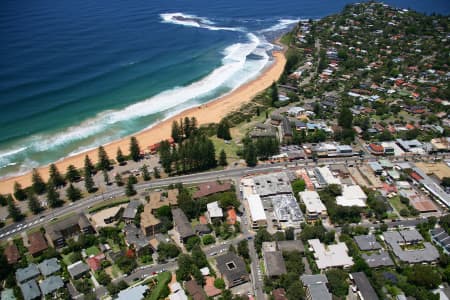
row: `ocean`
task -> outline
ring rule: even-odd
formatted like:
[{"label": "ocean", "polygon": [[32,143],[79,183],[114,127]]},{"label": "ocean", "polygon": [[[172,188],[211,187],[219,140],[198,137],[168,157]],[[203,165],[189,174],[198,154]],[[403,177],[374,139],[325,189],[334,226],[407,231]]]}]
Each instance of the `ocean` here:
[{"label": "ocean", "polygon": [[[189,1],[99,0],[95,1],[77,0],[49,1],[2,0],[0,6],[0,153],[0,177],[15,175],[28,171],[32,168],[52,162],[142,130],[182,110],[211,100],[232,90],[258,76],[270,62],[271,41],[278,35],[292,26],[300,19],[316,19],[340,11],[348,1],[303,0]],[[410,8],[427,13],[450,14],[449,1],[398,0],[385,2],[398,7]]]}]

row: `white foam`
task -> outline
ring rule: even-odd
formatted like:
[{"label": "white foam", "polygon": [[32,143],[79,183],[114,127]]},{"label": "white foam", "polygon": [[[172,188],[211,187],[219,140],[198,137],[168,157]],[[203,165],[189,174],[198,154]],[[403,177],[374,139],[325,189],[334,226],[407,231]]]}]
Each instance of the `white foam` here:
[{"label": "white foam", "polygon": [[264,29],[260,31],[261,33],[268,32],[273,32],[282,30],[287,28],[291,25],[296,23],[300,21],[300,19],[279,19],[277,24],[274,25],[268,28]]},{"label": "white foam", "polygon": [[[184,110],[187,106],[194,106],[198,99],[207,97],[217,89],[223,87],[231,90],[256,77],[269,61],[269,57],[264,50],[264,42],[254,34],[250,33],[246,35],[250,41],[243,43],[237,43],[229,46],[223,50],[222,65],[214,70],[208,75],[202,79],[187,86],[174,88],[163,92],[143,101],[131,105],[120,110],[113,110],[105,111],[92,118],[55,134],[43,134],[30,137],[23,143],[29,145],[35,151],[47,151],[75,141],[94,137],[109,129],[116,124],[170,110],[171,115],[174,111],[179,111],[182,105]],[[73,151],[71,155],[96,146],[105,142],[97,143],[100,139],[104,138],[99,135],[96,140]],[[107,134],[109,140],[123,136],[124,132],[119,125]],[[247,56],[252,53],[256,54],[262,59],[254,60],[247,60]]]},{"label": "white foam", "polygon": [[160,14],[160,18],[161,17],[164,23],[169,23],[186,26],[190,27],[203,28],[210,30],[239,31],[246,31],[242,28],[238,27],[227,27],[213,26],[215,23],[206,18],[177,12],[178,13],[164,13]]},{"label": "white foam", "polygon": [[28,148],[26,147],[21,147],[21,148],[10,150],[9,150],[5,152],[0,152],[0,158],[3,158],[14,155],[18,153],[26,150]]}]

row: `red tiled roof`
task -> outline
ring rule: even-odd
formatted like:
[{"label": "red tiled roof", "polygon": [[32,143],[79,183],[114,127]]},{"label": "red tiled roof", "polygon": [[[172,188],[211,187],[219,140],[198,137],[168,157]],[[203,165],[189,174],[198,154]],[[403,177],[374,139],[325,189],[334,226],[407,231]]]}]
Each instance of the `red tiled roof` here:
[{"label": "red tiled roof", "polygon": [[36,231],[38,232],[31,233],[28,237],[29,246],[28,249],[31,255],[34,255],[39,253],[47,249],[48,247],[47,241],[45,239],[43,235],[40,231]]},{"label": "red tiled roof", "polygon": [[381,145],[373,143],[372,143],[368,145],[370,146],[369,147],[373,152],[382,153],[384,152],[384,147]]},{"label": "red tiled roof", "polygon": [[15,264],[20,258],[20,254],[16,245],[15,244],[11,244],[6,247],[4,251],[4,254],[6,257],[8,264]]},{"label": "red tiled roof", "polygon": [[86,260],[86,261],[89,266],[91,270],[96,271],[100,269],[101,267],[101,262],[94,257],[91,257]]},{"label": "red tiled roof", "polygon": [[214,194],[214,193],[223,192],[231,189],[231,185],[229,182],[223,183],[222,184],[217,182],[218,181],[214,181],[210,182],[204,183],[198,185],[198,190],[194,193],[193,198],[195,199],[203,197]]},{"label": "red tiled roof", "polygon": [[410,175],[414,180],[419,181],[423,180],[423,179],[418,173],[414,172],[413,171]]},{"label": "red tiled roof", "polygon": [[203,215],[199,217],[199,220],[200,224],[208,224],[208,222],[207,218]]},{"label": "red tiled roof", "polygon": [[207,276],[206,278],[205,276],[205,284],[204,288],[205,292],[208,297],[214,297],[220,294],[221,294],[221,290],[216,288],[214,285],[214,282],[215,278],[211,276]]},{"label": "red tiled roof", "polygon": [[190,280],[190,281],[185,282],[185,287],[188,292],[188,293],[192,298],[194,300],[205,300],[207,299],[205,294],[202,288],[194,280]]},{"label": "red tiled roof", "polygon": [[387,184],[388,183],[383,183],[383,188],[386,192],[390,193],[393,192],[397,192],[397,190],[396,186]]},{"label": "red tiled roof", "polygon": [[237,217],[236,212],[234,208],[231,208],[227,210],[227,223],[231,225],[234,225],[236,223]]}]

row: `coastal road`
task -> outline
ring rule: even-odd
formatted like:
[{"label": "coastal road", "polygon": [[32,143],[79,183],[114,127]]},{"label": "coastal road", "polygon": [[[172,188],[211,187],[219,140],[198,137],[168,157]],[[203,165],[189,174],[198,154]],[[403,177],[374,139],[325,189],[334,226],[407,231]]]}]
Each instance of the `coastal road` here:
[{"label": "coastal road", "polygon": [[[262,164],[252,168],[246,167],[198,173],[187,175],[165,178],[136,184],[135,187],[139,193],[148,189],[156,188],[178,183],[191,184],[218,180],[233,179],[254,174],[285,170],[295,168],[318,165],[335,165],[339,164],[354,165],[364,162],[374,161],[378,159],[374,157],[359,158],[354,156],[350,157],[320,158],[316,163],[309,159],[290,162],[267,164]],[[6,226],[0,230],[0,240],[4,240],[8,238],[30,229],[42,226],[47,223],[60,217],[72,213],[76,213],[84,211],[96,204],[106,200],[124,195],[124,187],[114,187],[110,190],[102,194],[88,197],[60,208],[45,211],[42,214],[30,217],[23,221]],[[440,155],[423,155],[419,158],[426,159],[441,158],[446,156]],[[398,162],[413,159],[413,157],[393,157],[392,161]]]}]

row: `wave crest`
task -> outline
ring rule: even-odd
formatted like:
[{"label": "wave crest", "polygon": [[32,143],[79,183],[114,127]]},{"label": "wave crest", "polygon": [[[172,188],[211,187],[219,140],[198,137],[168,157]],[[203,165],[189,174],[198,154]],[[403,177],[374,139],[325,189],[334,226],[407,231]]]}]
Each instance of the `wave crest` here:
[{"label": "wave crest", "polygon": [[169,23],[191,27],[202,28],[215,31],[217,30],[232,31],[236,31],[245,32],[244,28],[236,27],[228,27],[214,26],[215,23],[206,18],[177,12],[178,13],[165,13],[159,14],[164,23]]}]

